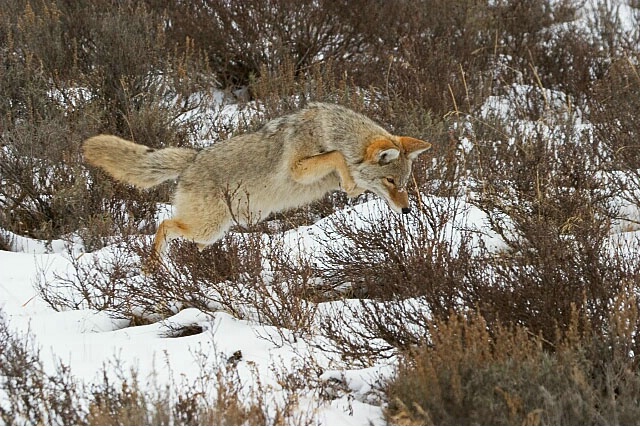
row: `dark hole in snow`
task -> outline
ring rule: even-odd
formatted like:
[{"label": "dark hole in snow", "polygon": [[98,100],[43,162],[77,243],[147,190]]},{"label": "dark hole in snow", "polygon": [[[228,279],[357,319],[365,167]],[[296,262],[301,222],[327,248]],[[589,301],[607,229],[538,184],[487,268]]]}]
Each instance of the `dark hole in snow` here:
[{"label": "dark hole in snow", "polygon": [[164,334],[164,337],[169,338],[178,338],[190,336],[199,334],[203,332],[204,328],[197,324],[193,324],[189,325],[170,325],[167,330]]},{"label": "dark hole in snow", "polygon": [[227,360],[227,364],[235,367],[238,363],[238,362],[242,360],[243,356],[241,351],[239,350],[238,350],[234,352],[232,356],[230,356]]}]

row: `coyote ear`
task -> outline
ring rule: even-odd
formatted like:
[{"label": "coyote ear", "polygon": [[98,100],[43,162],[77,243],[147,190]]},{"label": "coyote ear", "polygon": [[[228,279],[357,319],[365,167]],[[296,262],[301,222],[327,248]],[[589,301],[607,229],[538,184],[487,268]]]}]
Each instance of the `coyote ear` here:
[{"label": "coyote ear", "polygon": [[422,153],[432,147],[431,143],[410,137],[402,136],[397,138],[403,147],[408,156],[412,161],[416,158]]},{"label": "coyote ear", "polygon": [[390,140],[386,138],[383,138],[376,140],[367,146],[365,154],[365,161],[372,163],[381,163],[383,164],[388,163],[396,159],[400,156],[400,149]]},{"label": "coyote ear", "polygon": [[395,148],[389,148],[379,151],[377,154],[377,162],[379,163],[386,164],[398,158],[400,154],[399,150]]}]

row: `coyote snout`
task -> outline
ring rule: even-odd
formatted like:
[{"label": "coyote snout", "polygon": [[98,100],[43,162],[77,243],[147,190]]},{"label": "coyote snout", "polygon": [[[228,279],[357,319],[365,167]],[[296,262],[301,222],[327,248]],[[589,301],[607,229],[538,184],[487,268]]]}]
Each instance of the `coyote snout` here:
[{"label": "coyote snout", "polygon": [[83,148],[86,161],[103,169],[117,179],[145,189],[170,179],[178,179],[173,201],[174,217],[161,223],[155,236],[153,261],[157,260],[172,239],[181,237],[195,241],[201,249],[218,240],[235,223],[246,223],[263,219],[272,213],[305,205],[321,198],[330,191],[343,189],[352,198],[367,189],[384,198],[394,211],[405,214],[410,213],[409,200],[406,189],[414,158],[431,147],[430,143],[413,138],[393,135],[365,116],[337,105],[314,103],[301,111],[270,121],[256,132],[233,137],[200,151],[182,148],[152,149],[114,136],[100,135],[84,141]]}]

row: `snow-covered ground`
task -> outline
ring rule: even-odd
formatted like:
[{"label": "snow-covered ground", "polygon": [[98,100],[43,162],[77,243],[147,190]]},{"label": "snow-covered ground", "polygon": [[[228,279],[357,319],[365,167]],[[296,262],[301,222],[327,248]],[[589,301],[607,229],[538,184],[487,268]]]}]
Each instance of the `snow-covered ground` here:
[{"label": "snow-covered ground", "polygon": [[[240,320],[225,312],[206,314],[196,309],[188,308],[163,321],[143,326],[129,326],[128,321],[113,319],[108,313],[89,310],[55,311],[43,300],[34,286],[44,276],[51,287],[65,279],[76,280],[74,261],[88,265],[107,261],[122,249],[116,243],[93,253],[84,253],[79,241],[55,241],[50,244],[5,233],[12,241],[14,252],[0,251],[0,307],[13,331],[33,336],[46,367],[52,374],[59,362],[69,366],[74,376],[88,384],[99,381],[103,367],[119,363],[120,371],[135,368],[141,383],[165,383],[194,382],[203,375],[203,354],[211,367],[239,351],[243,355],[236,368],[244,382],[251,383],[259,374],[261,384],[277,399],[281,388],[277,382],[282,372],[307,377],[312,381],[329,385],[336,380],[344,385],[332,399],[318,399],[317,388],[309,387],[307,399],[300,402],[300,414],[313,414],[313,421],[319,424],[346,425],[383,424],[381,407],[372,386],[393,373],[394,358],[366,369],[353,369],[330,353],[324,354],[313,346],[314,336],[285,343],[264,338],[270,336],[281,336],[277,328],[249,320]],[[288,231],[280,238],[293,259],[309,255],[321,258],[324,245],[330,240],[340,246],[340,237],[332,226],[336,216],[342,216],[357,228],[393,214],[382,201],[376,199],[353,206],[311,226]],[[448,232],[453,236],[460,230],[482,223],[482,213],[470,206],[462,206],[466,214],[452,223]],[[178,325],[199,325],[204,332],[194,335],[177,338],[168,337],[169,327]],[[319,306],[315,316],[330,315],[350,301],[336,301]],[[299,371],[308,368],[310,360],[323,371],[319,374]],[[424,198],[427,203],[442,203],[439,198]],[[130,280],[145,280],[141,275]]]},{"label": "snow-covered ground", "polygon": [[[240,350],[242,357],[237,365],[239,377],[247,384],[253,383],[257,374],[264,390],[268,390],[274,400],[283,399],[281,387],[278,382],[283,373],[297,375],[327,386],[337,380],[343,385],[330,399],[318,397],[318,388],[311,385],[299,403],[300,416],[311,414],[313,422],[320,424],[358,425],[383,423],[381,402],[376,397],[373,385],[393,373],[395,359],[391,358],[365,369],[354,369],[331,354],[320,351],[313,344],[315,337],[288,341],[269,340],[264,337],[278,336],[282,331],[254,320],[240,320],[225,312],[206,314],[196,309],[188,308],[163,321],[141,326],[129,326],[127,321],[114,319],[104,312],[89,310],[54,311],[40,296],[34,286],[45,275],[51,287],[60,282],[60,278],[74,280],[74,261],[81,263],[105,262],[122,248],[116,244],[92,253],[84,253],[80,242],[53,241],[51,245],[14,235],[13,242],[14,252],[0,251],[0,307],[12,330],[33,336],[46,368],[53,373],[57,363],[61,362],[69,367],[76,378],[89,384],[100,380],[103,367],[119,365],[119,372],[135,369],[141,384],[195,383],[207,367],[214,368]],[[338,215],[358,228],[393,214],[382,201],[375,199],[348,208],[311,226],[287,231],[280,237],[293,257],[306,255],[320,257],[328,242],[343,244],[332,225]],[[448,241],[455,242],[461,233],[473,230],[494,251],[502,248],[500,239],[489,230],[483,212],[463,202],[457,205],[461,214],[445,227]],[[618,230],[612,237],[612,244],[627,245],[629,251],[637,253],[639,232]],[[200,325],[203,333],[176,338],[169,336],[170,325]],[[319,317],[339,311],[349,300],[320,304],[315,315]],[[423,203],[434,206],[445,201],[440,198],[424,196]],[[307,372],[311,362],[322,372]],[[140,276],[130,280],[145,280]]]}]

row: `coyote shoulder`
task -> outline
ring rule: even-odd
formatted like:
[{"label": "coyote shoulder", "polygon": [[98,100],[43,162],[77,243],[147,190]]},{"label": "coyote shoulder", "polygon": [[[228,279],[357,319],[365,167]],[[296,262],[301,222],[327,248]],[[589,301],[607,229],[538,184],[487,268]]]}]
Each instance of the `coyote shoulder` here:
[{"label": "coyote shoulder", "polygon": [[410,211],[406,188],[411,172],[412,162],[418,155],[431,147],[430,143],[409,137],[393,135],[368,118],[347,108],[333,104],[313,103],[306,108],[289,115],[270,121],[257,131],[218,142],[202,150],[179,148],[154,149],[110,135],[100,135],[87,139],[83,144],[84,157],[87,162],[102,169],[117,180],[147,189],[169,179],[178,179],[173,202],[173,217],[162,222],[157,230],[154,246],[156,258],[165,252],[169,240],[180,237],[195,241],[201,249],[221,238],[234,222],[247,223],[264,219],[271,213],[301,206],[321,198],[328,192],[341,189],[351,197],[368,190],[384,198],[394,211],[406,213]]}]

